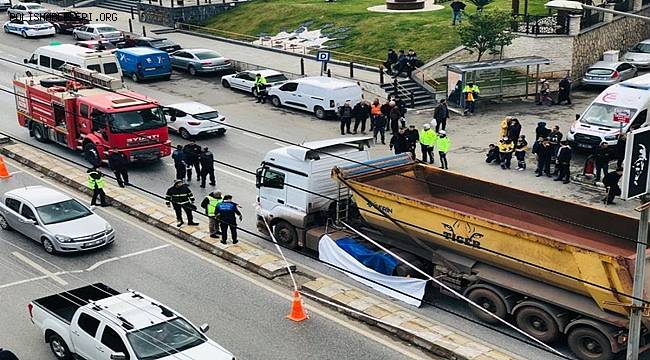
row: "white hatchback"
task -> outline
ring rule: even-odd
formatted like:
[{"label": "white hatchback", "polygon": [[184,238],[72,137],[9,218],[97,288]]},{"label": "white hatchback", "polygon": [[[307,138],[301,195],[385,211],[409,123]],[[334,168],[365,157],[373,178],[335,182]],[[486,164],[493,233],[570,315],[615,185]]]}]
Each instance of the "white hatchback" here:
[{"label": "white hatchback", "polygon": [[225,116],[221,115],[217,110],[209,106],[196,102],[183,102],[162,107],[169,129],[177,133],[184,139],[189,139],[194,136],[212,134],[221,135],[225,133],[227,129],[227,124],[225,120]]},{"label": "white hatchback", "polygon": [[255,96],[257,96],[257,92],[255,88],[255,80],[257,74],[261,74],[266,80],[268,87],[281,84],[289,80],[284,74],[274,70],[259,69],[261,70],[253,70],[243,71],[236,74],[226,75],[222,77],[221,81],[223,87],[241,90],[252,93]]}]

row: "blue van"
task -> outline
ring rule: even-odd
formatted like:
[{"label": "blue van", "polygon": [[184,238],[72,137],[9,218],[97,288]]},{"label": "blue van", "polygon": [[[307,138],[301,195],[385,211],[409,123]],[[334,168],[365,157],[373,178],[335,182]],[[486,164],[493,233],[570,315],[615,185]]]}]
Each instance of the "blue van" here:
[{"label": "blue van", "polygon": [[146,79],[159,78],[170,79],[172,72],[171,64],[169,56],[167,52],[147,47],[135,47],[131,48],[118,49],[115,54],[119,62],[124,75],[130,77],[133,81],[138,82]]}]

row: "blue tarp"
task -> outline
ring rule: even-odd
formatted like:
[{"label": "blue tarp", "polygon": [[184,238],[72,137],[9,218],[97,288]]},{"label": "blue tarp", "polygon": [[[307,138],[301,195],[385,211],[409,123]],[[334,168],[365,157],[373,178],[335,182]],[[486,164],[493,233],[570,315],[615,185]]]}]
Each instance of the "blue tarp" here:
[{"label": "blue tarp", "polygon": [[385,275],[393,275],[393,272],[399,263],[399,261],[389,254],[382,251],[377,251],[373,250],[366,245],[348,237],[336,240],[336,244],[347,253],[349,254],[365,266]]}]

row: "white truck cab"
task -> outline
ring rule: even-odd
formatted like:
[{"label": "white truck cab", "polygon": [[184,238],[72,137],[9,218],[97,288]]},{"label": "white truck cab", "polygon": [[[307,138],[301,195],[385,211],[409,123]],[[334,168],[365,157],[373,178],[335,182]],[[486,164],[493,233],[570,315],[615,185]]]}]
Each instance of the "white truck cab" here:
[{"label": "white truck cab", "polygon": [[197,327],[175,311],[146,296],[131,290],[125,293],[121,293],[101,283],[97,283],[35,300],[28,305],[31,320],[42,332],[45,342],[49,343],[54,356],[60,360],[79,358],[87,360],[133,360],[150,359],[169,360],[183,358],[198,360],[236,360],[232,354],[203,334],[209,329],[207,324]]},{"label": "white truck cab", "polygon": [[648,111],[650,107],[650,73],[611,86],[606,89],[594,100],[580,117],[573,124],[568,134],[568,141],[575,147],[581,149],[594,150],[600,143],[605,142],[609,145],[616,145],[618,134],[627,132],[631,128],[644,127],[648,125],[647,121]]},{"label": "white truck cab", "polygon": [[290,247],[304,246],[305,232],[310,225],[316,223],[333,210],[339,195],[339,186],[331,177],[332,167],[349,165],[370,160],[367,149],[370,145],[371,137],[351,137],[308,142],[304,143],[300,146],[288,146],[269,151],[257,172],[257,226],[259,231],[267,233],[263,218],[274,228],[274,234],[278,242]]}]

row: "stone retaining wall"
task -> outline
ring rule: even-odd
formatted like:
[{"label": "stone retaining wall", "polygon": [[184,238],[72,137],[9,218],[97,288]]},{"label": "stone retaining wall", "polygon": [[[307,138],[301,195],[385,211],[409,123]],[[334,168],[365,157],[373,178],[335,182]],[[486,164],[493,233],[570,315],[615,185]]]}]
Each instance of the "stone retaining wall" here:
[{"label": "stone retaining wall", "polygon": [[156,4],[140,3],[139,13],[141,22],[172,27],[178,22],[196,24],[200,24],[205,21],[236,6],[236,3],[203,4],[199,6],[166,7]]}]

